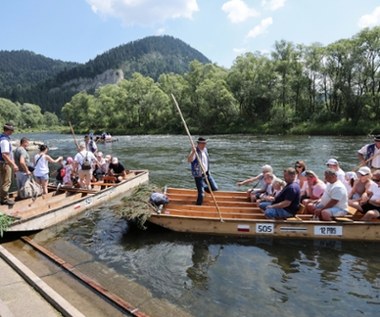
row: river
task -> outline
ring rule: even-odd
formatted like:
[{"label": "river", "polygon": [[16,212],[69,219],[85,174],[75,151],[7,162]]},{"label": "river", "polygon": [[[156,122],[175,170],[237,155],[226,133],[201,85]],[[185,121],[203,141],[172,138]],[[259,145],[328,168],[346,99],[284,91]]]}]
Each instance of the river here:
[{"label": "river", "polygon": [[[151,228],[145,231],[132,229],[129,224],[114,215],[112,204],[95,209],[53,229],[54,235],[44,242],[47,247],[52,246],[60,240],[69,241],[84,250],[109,267],[143,285],[158,298],[164,298],[194,316],[345,316],[375,316],[380,308],[380,250],[379,243],[299,240],[242,239],[177,233]],[[261,166],[268,163],[273,166],[275,174],[281,175],[284,168],[294,165],[295,160],[302,159],[322,178],[326,160],[333,157],[338,160],[345,171],[353,170],[358,164],[356,153],[361,146],[372,140],[367,137],[261,136],[235,135],[207,136],[213,174],[220,188],[227,190],[247,190],[236,186],[236,182],[259,173]],[[103,153],[117,156],[128,169],[150,169],[150,182],[161,186],[194,187],[186,157],[190,149],[188,136],[161,135],[157,136],[118,136],[118,142],[98,146]],[[75,155],[74,143],[71,135],[29,134],[31,139],[44,141],[59,149],[48,152],[52,157]]]}]

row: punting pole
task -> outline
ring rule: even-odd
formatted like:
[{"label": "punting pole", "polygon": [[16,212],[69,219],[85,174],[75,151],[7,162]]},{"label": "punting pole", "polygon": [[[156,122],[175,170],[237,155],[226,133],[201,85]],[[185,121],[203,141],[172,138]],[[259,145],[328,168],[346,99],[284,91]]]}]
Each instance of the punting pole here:
[{"label": "punting pole", "polygon": [[69,124],[70,128],[74,141],[75,144],[78,150],[79,150],[79,146],[75,136],[74,130],[70,121],[69,120]]},{"label": "punting pole", "polygon": [[[196,150],[196,148],[189,130],[187,126],[186,122],[183,116],[180,108],[173,94],[171,94],[172,97],[178,111],[183,123],[185,129],[189,138],[192,147],[195,151],[195,154],[200,164],[202,171],[203,174],[206,175],[206,171],[198,154]],[[209,178],[205,177],[206,182],[218,213],[219,215],[220,221],[223,222],[223,220],[218,204],[210,184],[208,179]]]}]

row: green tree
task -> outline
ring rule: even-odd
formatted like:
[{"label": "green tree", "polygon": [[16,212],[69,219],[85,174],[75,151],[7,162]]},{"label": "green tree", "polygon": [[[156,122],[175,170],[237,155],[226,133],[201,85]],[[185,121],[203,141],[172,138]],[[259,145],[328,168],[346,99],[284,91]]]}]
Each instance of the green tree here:
[{"label": "green tree", "polygon": [[21,115],[21,119],[25,128],[41,128],[43,125],[43,120],[44,118],[41,112],[41,108],[37,105],[25,103],[24,104],[20,106]]}]

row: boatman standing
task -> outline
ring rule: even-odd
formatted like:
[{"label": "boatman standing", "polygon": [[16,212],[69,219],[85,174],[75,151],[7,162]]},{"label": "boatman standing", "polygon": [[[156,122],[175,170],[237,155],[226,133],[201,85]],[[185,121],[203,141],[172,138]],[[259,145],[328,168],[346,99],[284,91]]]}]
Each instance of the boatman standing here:
[{"label": "boatman standing", "polygon": [[8,194],[11,185],[12,177],[12,171],[17,172],[19,167],[14,163],[11,144],[10,140],[10,136],[14,131],[14,127],[11,123],[6,123],[3,128],[4,133],[0,135],[0,204],[11,205],[15,204],[13,200],[9,199]]},{"label": "boatman standing", "polygon": [[[188,157],[188,161],[191,165],[192,174],[194,178],[198,193],[196,204],[198,205],[202,205],[205,191],[209,192],[210,190],[206,181],[206,176],[212,191],[217,191],[218,189],[217,185],[210,172],[209,155],[206,146],[207,142],[205,138],[199,137],[197,141],[197,147],[192,149]],[[200,162],[198,159],[199,156]]]},{"label": "boatman standing", "polygon": [[376,170],[380,170],[380,135],[375,135],[373,141],[374,139],[374,143],[370,144],[367,144],[361,148],[358,152],[358,157],[360,161],[362,166],[366,165],[371,168],[372,171]]}]

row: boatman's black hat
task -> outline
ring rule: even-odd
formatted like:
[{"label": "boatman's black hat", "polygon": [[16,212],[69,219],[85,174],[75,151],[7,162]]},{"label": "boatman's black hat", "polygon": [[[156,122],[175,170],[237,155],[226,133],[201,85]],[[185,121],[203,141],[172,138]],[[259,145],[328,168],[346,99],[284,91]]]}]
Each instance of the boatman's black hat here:
[{"label": "boatman's black hat", "polygon": [[376,142],[380,142],[380,135],[375,135],[374,138],[375,143]]},{"label": "boatman's black hat", "polygon": [[197,143],[204,144],[208,143],[207,142],[207,140],[205,138],[201,137],[199,137],[197,141]]},{"label": "boatman's black hat", "polygon": [[5,123],[4,127],[3,128],[4,130],[8,130],[13,131],[15,130],[14,126],[10,123]]}]

